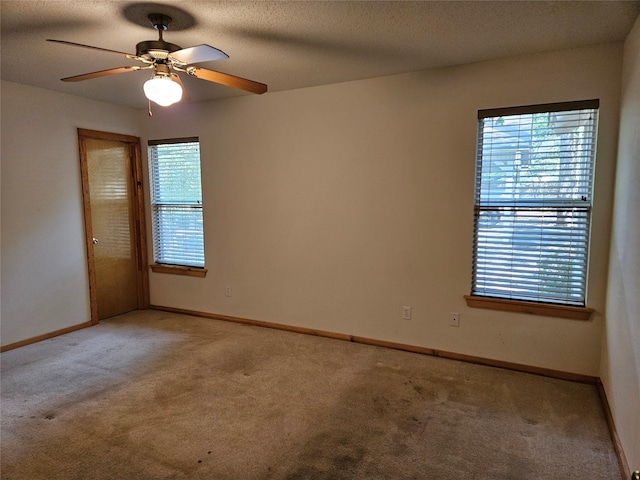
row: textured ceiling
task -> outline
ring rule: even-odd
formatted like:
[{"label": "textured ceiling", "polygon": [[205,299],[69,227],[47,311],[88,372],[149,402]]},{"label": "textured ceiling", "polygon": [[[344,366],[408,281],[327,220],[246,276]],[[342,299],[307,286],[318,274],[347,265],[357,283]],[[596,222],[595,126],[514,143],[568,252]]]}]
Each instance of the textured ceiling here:
[{"label": "textured ceiling", "polygon": [[[352,1],[241,1],[233,2],[192,0],[145,3],[113,1],[63,0],[1,0],[1,79],[140,108],[147,106],[141,86],[149,77],[148,71],[134,72],[73,83],[61,82],[59,78],[137,63],[114,54],[46,42],[47,38],[65,40],[134,54],[137,42],[157,39],[157,34],[143,17],[150,12],[167,13],[175,19],[164,36],[166,41],[185,47],[206,43],[229,53],[230,59],[205,63],[200,66],[269,84],[269,91],[279,91],[474,62],[508,56],[624,40],[640,11],[640,1]],[[234,89],[187,77],[185,83],[193,101],[249,94]]]}]

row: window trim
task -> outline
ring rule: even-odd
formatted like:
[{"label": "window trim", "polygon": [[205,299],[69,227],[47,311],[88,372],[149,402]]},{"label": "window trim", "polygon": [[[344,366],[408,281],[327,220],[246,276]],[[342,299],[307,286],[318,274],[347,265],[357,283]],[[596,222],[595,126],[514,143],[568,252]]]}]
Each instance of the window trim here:
[{"label": "window trim", "polygon": [[180,275],[188,276],[201,277],[206,277],[208,270],[204,268],[185,266],[174,265],[154,263],[148,267],[155,273],[160,273]]},{"label": "window trim", "polygon": [[170,144],[188,143],[192,143],[199,142],[199,137],[184,137],[182,138],[159,139],[153,140],[148,140],[148,146],[152,146]]},{"label": "window trim", "polygon": [[[473,293],[473,283],[472,286],[472,294],[463,296],[468,307],[522,313],[587,321],[596,310],[586,306],[587,299],[585,290],[584,306],[563,304],[547,302],[539,302],[478,295]],[[599,110],[600,106],[599,99],[551,103],[516,107],[507,107],[478,110],[478,120],[505,115],[516,115],[557,112],[571,110],[594,109]],[[590,257],[590,234],[588,234],[588,248],[585,259],[588,279],[588,272]],[[477,150],[476,153],[476,169],[477,167]],[[473,191],[475,197],[478,191]],[[593,173],[595,177],[595,166]],[[474,200],[474,210],[476,205]]]},{"label": "window trim", "polygon": [[587,100],[541,104],[517,107],[505,107],[490,109],[478,110],[478,120],[486,118],[507,115],[516,115],[557,112],[570,110],[595,109],[599,109],[599,99]]},{"label": "window trim", "polygon": [[[197,277],[205,277],[208,271],[205,266],[201,267],[189,265],[184,265],[155,262],[155,247],[152,249],[155,263],[149,264],[149,268],[152,272]],[[147,146],[150,147],[161,145],[165,145],[187,143],[200,143],[199,137],[195,136],[191,137],[187,137],[147,140]],[[150,183],[150,209],[152,217],[151,220],[152,227],[154,223],[153,216],[154,212],[152,196],[154,187],[153,180],[152,168],[150,164],[152,158],[148,158]],[[152,230],[152,241],[155,242],[154,232]],[[202,182],[202,177],[200,181]]]},{"label": "window trim", "polygon": [[548,303],[530,302],[522,300],[516,300],[493,297],[488,297],[473,295],[465,295],[464,297],[468,307],[475,308],[505,311],[563,318],[588,321],[595,309],[587,307],[580,307]]}]

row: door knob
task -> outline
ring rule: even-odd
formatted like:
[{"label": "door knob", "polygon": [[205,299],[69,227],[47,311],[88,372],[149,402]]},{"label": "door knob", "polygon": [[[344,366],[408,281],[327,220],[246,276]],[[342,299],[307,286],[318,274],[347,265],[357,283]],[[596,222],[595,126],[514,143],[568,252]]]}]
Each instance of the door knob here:
[{"label": "door knob", "polygon": [[93,237],[92,239],[92,243],[95,245],[97,245],[99,242],[97,238]]}]

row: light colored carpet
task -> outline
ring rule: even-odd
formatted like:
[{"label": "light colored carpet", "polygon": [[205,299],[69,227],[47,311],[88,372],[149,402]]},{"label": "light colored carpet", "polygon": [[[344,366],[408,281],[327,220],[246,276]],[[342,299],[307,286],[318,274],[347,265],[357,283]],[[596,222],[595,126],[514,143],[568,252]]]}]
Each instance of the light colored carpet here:
[{"label": "light colored carpet", "polygon": [[103,321],[99,325],[2,354],[1,479],[367,479],[565,479],[618,480],[621,476],[595,386],[348,342],[155,311],[141,311]]}]

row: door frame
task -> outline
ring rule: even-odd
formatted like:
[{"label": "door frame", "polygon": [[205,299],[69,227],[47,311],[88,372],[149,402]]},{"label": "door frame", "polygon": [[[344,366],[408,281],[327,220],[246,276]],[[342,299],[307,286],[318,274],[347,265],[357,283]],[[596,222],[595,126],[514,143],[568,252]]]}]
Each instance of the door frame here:
[{"label": "door frame", "polygon": [[140,137],[78,128],[77,130],[81,173],[83,206],[85,226],[85,238],[89,283],[89,289],[91,324],[95,325],[99,322],[98,313],[95,264],[88,169],[86,139],[94,139],[115,141],[128,144],[131,169],[129,177],[133,199],[132,205],[133,225],[133,236],[134,252],[137,270],[137,287],[138,309],[148,309],[150,304],[149,295],[149,281],[145,216]]}]

